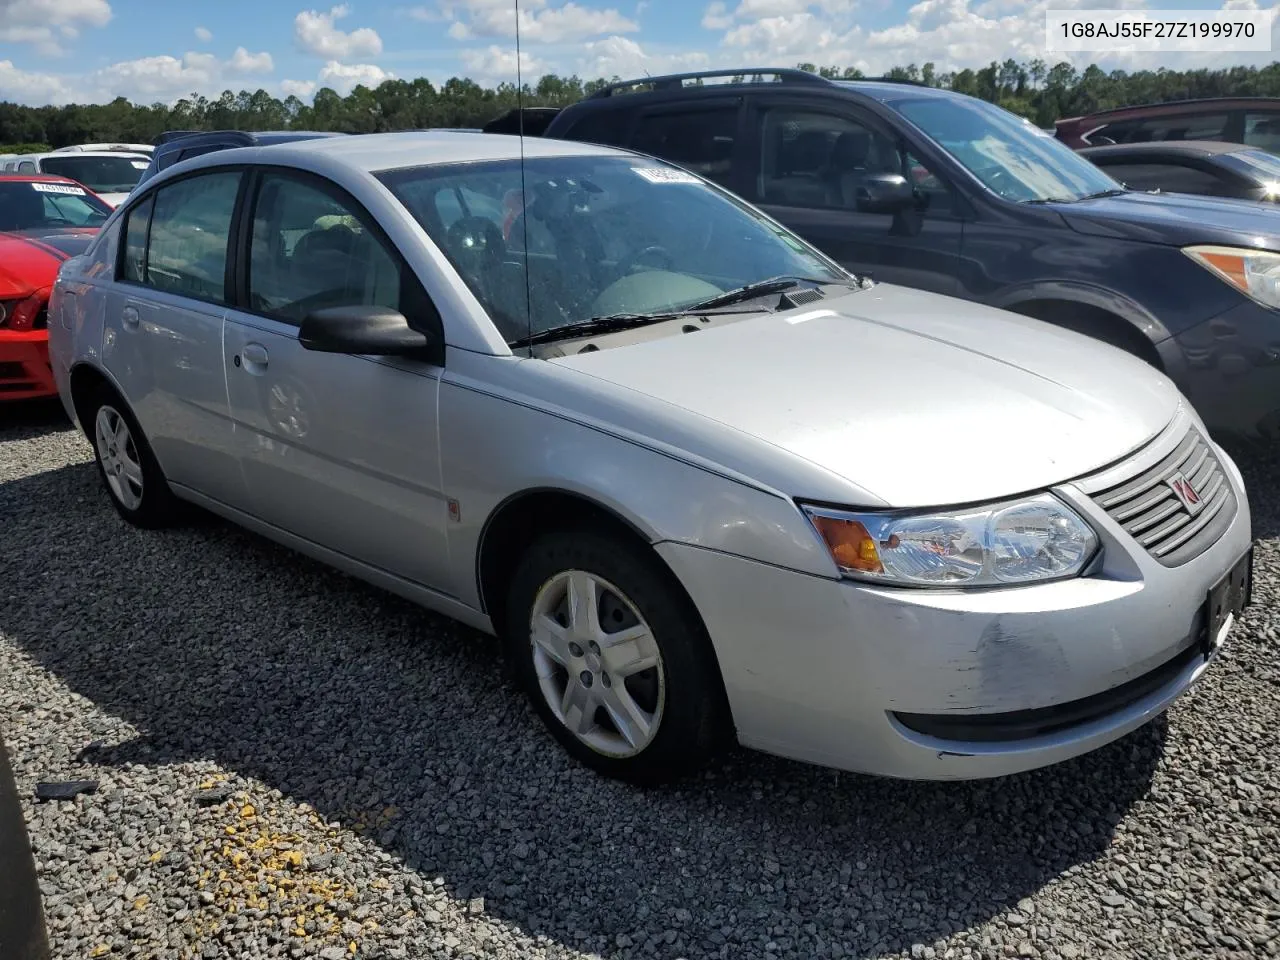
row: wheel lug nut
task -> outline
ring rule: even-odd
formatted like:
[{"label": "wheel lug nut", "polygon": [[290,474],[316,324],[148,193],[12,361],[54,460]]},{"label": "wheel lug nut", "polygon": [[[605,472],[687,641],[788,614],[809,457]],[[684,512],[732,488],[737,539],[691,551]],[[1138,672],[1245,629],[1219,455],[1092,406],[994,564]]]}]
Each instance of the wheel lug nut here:
[{"label": "wheel lug nut", "polygon": [[582,648],[577,643],[569,643],[569,651],[572,656],[576,658],[582,657],[584,652]]},{"label": "wheel lug nut", "polygon": [[583,671],[580,675],[580,680],[583,686],[590,688],[593,684],[593,675],[588,671]]}]

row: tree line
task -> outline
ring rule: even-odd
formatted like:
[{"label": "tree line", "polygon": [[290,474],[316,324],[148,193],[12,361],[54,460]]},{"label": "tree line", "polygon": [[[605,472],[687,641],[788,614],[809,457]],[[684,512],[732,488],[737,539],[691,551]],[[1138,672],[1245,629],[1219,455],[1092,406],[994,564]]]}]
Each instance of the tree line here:
[{"label": "tree line", "polygon": [[[438,87],[424,78],[385,81],[375,87],[357,86],[346,96],[322,87],[309,105],[293,95],[281,100],[265,91],[226,91],[214,99],[195,94],[172,103],[136,104],[121,96],[108,103],[35,107],[0,101],[0,152],[22,152],[87,142],[149,142],[167,130],[241,129],[248,130],[295,129],[366,133],[433,127],[476,127],[516,106],[522,97],[525,105],[564,106],[620,78],[587,80],[548,74],[520,89],[508,82],[489,89],[465,78],[453,78]],[[940,73],[933,62],[892,68],[885,76],[957,91],[994,102],[1049,128],[1056,119],[1124,105],[1219,96],[1280,96],[1280,61],[1261,67],[1235,67],[1217,70],[1106,71],[1093,64],[1081,71],[1065,61],[1051,66],[1041,59],[1023,63],[1011,59],[979,68]],[[856,69],[803,63],[798,67],[830,78],[859,79],[864,75]]]}]

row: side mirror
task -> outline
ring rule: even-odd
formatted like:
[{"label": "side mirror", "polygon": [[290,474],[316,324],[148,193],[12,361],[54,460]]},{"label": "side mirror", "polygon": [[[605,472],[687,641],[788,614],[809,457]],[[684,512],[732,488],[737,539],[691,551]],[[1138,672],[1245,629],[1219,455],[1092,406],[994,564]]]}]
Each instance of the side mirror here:
[{"label": "side mirror", "polygon": [[320,309],[307,314],[300,326],[298,340],[305,349],[321,352],[352,354],[359,355],[429,357],[432,340],[427,335],[411,328],[403,314],[390,308],[373,305],[353,305]]},{"label": "side mirror", "polygon": [[913,187],[903,175],[892,173],[879,173],[866,176],[858,186],[855,195],[856,206],[859,211],[870,213],[898,213],[912,206],[916,200]]}]

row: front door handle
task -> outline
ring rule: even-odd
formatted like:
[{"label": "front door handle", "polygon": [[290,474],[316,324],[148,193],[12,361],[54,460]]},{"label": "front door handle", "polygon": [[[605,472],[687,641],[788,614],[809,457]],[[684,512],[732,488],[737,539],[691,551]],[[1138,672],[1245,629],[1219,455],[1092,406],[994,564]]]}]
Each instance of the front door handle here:
[{"label": "front door handle", "polygon": [[269,358],[267,350],[262,344],[255,342],[245,344],[239,359],[243,359],[243,368],[249,373],[258,374],[264,373],[268,365]]},{"label": "front door handle", "polygon": [[138,310],[132,306],[125,306],[121,315],[121,320],[124,327],[131,330],[137,329],[140,323],[140,316]]}]

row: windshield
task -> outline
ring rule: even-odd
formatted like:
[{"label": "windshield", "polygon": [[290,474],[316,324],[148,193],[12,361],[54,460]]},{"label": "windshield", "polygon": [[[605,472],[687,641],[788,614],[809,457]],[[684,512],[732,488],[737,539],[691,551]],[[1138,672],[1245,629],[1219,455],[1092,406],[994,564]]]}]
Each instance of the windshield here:
[{"label": "windshield", "polygon": [[111,208],[101,200],[87,193],[85,189],[73,184],[15,180],[11,181],[0,181],[0,231],[13,231],[63,227],[100,226],[111,213]]},{"label": "windshield", "polygon": [[68,177],[81,183],[98,193],[128,193],[139,180],[149,162],[144,158],[121,156],[95,156],[70,155],[44,158],[41,162],[42,172]]},{"label": "windshield", "polygon": [[784,275],[848,284],[850,276],[796,237],[689,173],[653,160],[626,156],[527,158],[523,178],[519,159],[390,170],[377,174],[447,256],[509,343],[564,325],[617,314],[676,311],[753,283]]},{"label": "windshield", "polygon": [[988,187],[1003,198],[1019,202],[1057,200],[1071,201],[1100,192],[1124,189],[1120,183],[1051,135],[1003,108],[978,100],[933,97],[904,100],[896,104],[903,114]]}]

